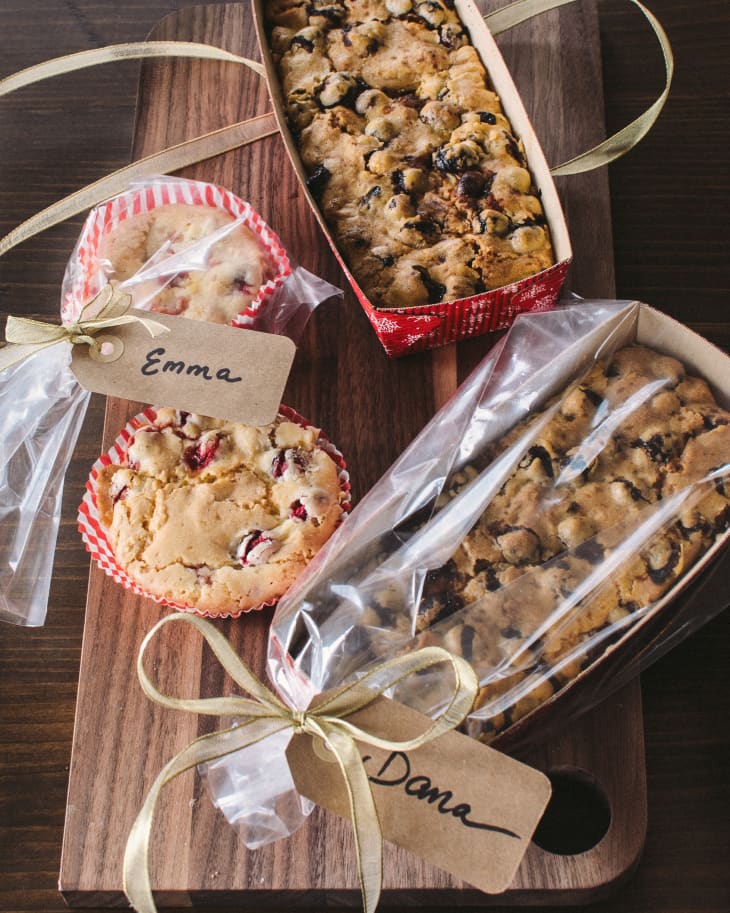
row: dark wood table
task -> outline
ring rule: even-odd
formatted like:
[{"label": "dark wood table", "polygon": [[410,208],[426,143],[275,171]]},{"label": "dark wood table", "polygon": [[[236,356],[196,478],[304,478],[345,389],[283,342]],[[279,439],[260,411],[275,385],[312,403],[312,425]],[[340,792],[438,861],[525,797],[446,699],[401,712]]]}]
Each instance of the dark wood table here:
[{"label": "dark wood table", "polygon": [[[609,169],[618,296],[642,299],[685,322],[726,349],[730,348],[730,319],[725,298],[730,281],[725,241],[728,235],[730,112],[727,97],[727,48],[730,37],[730,6],[723,0],[652,0],[650,5],[666,27],[674,47],[678,69],[672,95],[657,126],[641,147]],[[104,401],[95,397],[68,476],[48,622],[37,631],[0,626],[0,911],[56,911],[66,908],[56,889],[89,561],[75,530],[75,514],[89,465],[98,454]],[[726,612],[642,675],[649,798],[649,829],[643,860],[634,877],[611,898],[591,908],[599,913],[726,913],[730,908],[730,732],[730,615]],[[0,99],[0,234],[43,207],[128,161],[139,65],[127,63],[63,77]],[[164,14],[195,4],[192,0],[73,0],[40,0],[33,4],[2,0],[0,13],[3,56],[0,76],[61,53],[143,38]],[[615,130],[647,105],[661,85],[661,64],[636,10],[620,0],[600,0],[607,125]],[[0,260],[0,312],[53,318],[58,310],[58,285],[81,224],[75,219],[32,240]]]}]

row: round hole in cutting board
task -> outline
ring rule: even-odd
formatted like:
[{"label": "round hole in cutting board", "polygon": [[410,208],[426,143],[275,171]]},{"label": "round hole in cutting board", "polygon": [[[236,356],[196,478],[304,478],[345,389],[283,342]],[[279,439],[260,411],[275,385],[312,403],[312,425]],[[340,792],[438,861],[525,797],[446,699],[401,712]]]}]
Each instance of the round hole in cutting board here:
[{"label": "round hole in cutting board", "polygon": [[611,822],[611,811],[608,799],[601,787],[588,772],[575,768],[561,769],[546,772],[552,784],[552,795],[545,812],[533,836],[533,842],[546,851],[560,855],[573,855],[585,852],[596,846],[607,832]]}]

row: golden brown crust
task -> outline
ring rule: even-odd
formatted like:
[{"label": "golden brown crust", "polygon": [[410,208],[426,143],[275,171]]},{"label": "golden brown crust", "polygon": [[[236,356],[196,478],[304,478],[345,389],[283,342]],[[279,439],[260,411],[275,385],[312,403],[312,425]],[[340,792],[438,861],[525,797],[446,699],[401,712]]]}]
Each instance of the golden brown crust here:
[{"label": "golden brown crust", "polygon": [[161,409],[154,423],[138,428],[121,464],[103,468],[97,479],[97,500],[101,520],[119,566],[146,591],[174,603],[213,614],[237,613],[279,598],[332,533],[342,514],[342,492],[337,466],[318,441],[319,429],[307,428],[280,416],[274,424],[259,428]]},{"label": "golden brown crust", "polygon": [[[678,360],[632,345],[595,364],[588,374],[554,401],[555,413],[535,434],[519,463],[446,565],[428,575],[419,611],[420,643],[442,643],[474,662],[484,683],[478,706],[490,706],[484,737],[488,740],[523,716],[573,678],[620,633],[621,625],[665,595],[730,526],[730,486],[721,480],[691,491],[691,486],[730,461],[730,413],[717,406],[705,381],[687,376]],[[637,525],[663,508],[677,492],[686,492],[654,532],[626,546]],[[544,416],[539,413],[517,426],[497,444],[492,456],[503,453]],[[581,596],[581,587],[595,569],[600,569],[602,584]],[[475,474],[466,472],[461,485]]]},{"label": "golden brown crust", "polygon": [[523,147],[513,134],[475,50],[451,3],[433,2],[335,0],[308,4],[293,0],[266,5],[270,40],[282,83],[289,123],[298,140],[303,163],[310,173],[309,184],[353,274],[376,307],[414,307],[454,300],[513,283],[549,267],[555,261],[543,211],[526,166]]}]

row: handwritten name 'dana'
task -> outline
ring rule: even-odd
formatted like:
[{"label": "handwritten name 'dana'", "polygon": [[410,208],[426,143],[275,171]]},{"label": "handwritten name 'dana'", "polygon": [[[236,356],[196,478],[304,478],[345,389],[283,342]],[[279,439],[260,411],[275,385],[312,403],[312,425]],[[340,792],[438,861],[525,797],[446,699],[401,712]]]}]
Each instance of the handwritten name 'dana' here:
[{"label": "handwritten name 'dana'", "polygon": [[[440,814],[453,816],[464,826],[498,833],[516,839],[520,839],[518,834],[506,828],[476,820],[472,816],[472,807],[467,803],[455,802],[452,790],[443,790],[432,784],[430,777],[423,775],[411,775],[411,764],[407,755],[400,751],[393,751],[385,760],[377,773],[368,775],[369,781],[375,785],[390,787],[402,786],[406,794],[434,806]],[[362,759],[367,769],[367,762],[372,760],[372,756],[366,755]]]},{"label": "handwritten name 'dana'", "polygon": [[232,376],[229,368],[223,367],[212,373],[213,369],[205,364],[188,364],[182,360],[162,360],[167,351],[162,346],[149,351],[146,355],[146,359],[140,370],[143,375],[150,376],[165,373],[201,378],[206,381],[217,380],[229,383],[237,383],[242,381],[241,377]]}]

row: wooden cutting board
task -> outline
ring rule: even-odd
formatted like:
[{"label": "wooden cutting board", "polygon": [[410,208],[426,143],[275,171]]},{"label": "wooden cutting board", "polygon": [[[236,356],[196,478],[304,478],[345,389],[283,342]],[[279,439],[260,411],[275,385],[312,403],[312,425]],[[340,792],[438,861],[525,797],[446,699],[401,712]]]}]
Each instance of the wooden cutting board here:
[{"label": "wooden cutting board", "polygon": [[[172,755],[213,726],[209,720],[158,708],[145,699],[136,681],[135,662],[141,639],[166,610],[123,590],[94,566],[90,575],[59,889],[72,906],[122,904],[121,861],[128,830],[157,772]],[[638,681],[524,754],[529,763],[563,778],[558,800],[546,838],[552,848],[578,829],[590,832],[601,825],[577,806],[576,783],[603,797],[611,815],[608,830],[598,844],[583,852],[555,853],[532,844],[508,893],[491,899],[394,846],[386,852],[382,908],[419,903],[433,906],[581,902],[598,898],[625,877],[639,859],[646,828],[646,799],[640,691]],[[355,503],[383,473],[494,342],[488,337],[393,362],[386,357],[353,295],[348,291],[344,301],[323,305],[311,321],[297,355],[284,401],[324,429],[347,456]],[[167,788],[159,806],[152,845],[152,881],[160,906],[235,902],[238,908],[356,906],[360,904],[350,824],[318,809],[292,838],[249,853],[211,803],[196,773],[190,771]],[[522,25],[499,41],[550,161],[563,160],[598,141],[603,135],[600,51],[596,11],[585,2]],[[133,155],[137,158],[195,135],[269,110],[266,88],[258,77],[236,64],[181,60],[147,63],[142,70]],[[221,183],[252,203],[300,264],[341,287],[345,281],[306,204],[277,135],[185,171],[185,176]],[[614,297],[608,182],[605,172],[561,181],[559,187],[576,251],[570,286],[584,296]],[[196,635],[168,628],[152,657],[160,688],[170,694],[205,697],[219,694],[230,685]],[[153,30],[152,38],[210,42],[246,56],[258,57],[250,10],[244,3],[191,8],[168,17]],[[218,624],[254,670],[262,674],[270,610]],[[105,449],[139,405],[111,398],[106,406]],[[561,812],[574,818],[561,829]],[[483,2],[485,12],[500,3]]]}]

